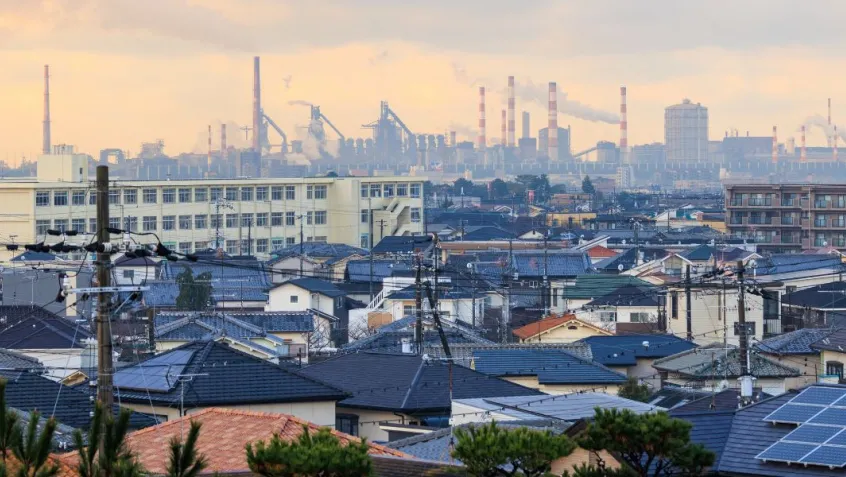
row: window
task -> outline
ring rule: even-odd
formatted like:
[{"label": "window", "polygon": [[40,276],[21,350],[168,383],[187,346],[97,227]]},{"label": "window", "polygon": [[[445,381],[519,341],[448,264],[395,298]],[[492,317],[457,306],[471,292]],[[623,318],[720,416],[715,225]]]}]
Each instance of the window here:
[{"label": "window", "polygon": [[361,223],[365,224],[369,223],[369,219],[370,211],[367,209],[361,209]]},{"label": "window", "polygon": [[256,252],[259,253],[267,253],[268,251],[268,239],[257,239],[256,242]]},{"label": "window", "polygon": [[138,217],[134,216],[128,216],[124,218],[124,230],[128,230],[132,232],[138,232]]},{"label": "window", "polygon": [[612,311],[602,311],[599,313],[600,321],[603,322],[616,322],[617,320],[617,313]]},{"label": "window", "polygon": [[417,207],[412,207],[410,211],[411,222],[415,223],[421,221],[421,209]]},{"label": "window", "polygon": [[211,214],[210,219],[210,227],[213,228],[218,228],[223,226],[222,218],[222,214]]},{"label": "window", "polygon": [[71,230],[73,230],[79,233],[85,233],[85,219],[72,219],[71,222]]},{"label": "window", "polygon": [[359,436],[359,416],[352,414],[336,414],[336,424],[335,429],[341,432],[354,436]]},{"label": "window", "polygon": [[226,250],[226,253],[230,255],[235,255],[239,252],[237,251],[238,245],[238,241],[234,240],[226,240],[225,246]]},{"label": "window", "polygon": [[408,192],[408,184],[397,184],[397,196],[400,197],[404,197],[408,195],[407,190]]},{"label": "window", "polygon": [[241,214],[241,226],[244,227],[251,227],[253,224],[253,214]]},{"label": "window", "polygon": [[381,185],[379,184],[371,184],[370,189],[370,197],[373,198],[377,197],[381,197]]},{"label": "window", "polygon": [[143,189],[143,202],[146,204],[157,204],[157,189]]},{"label": "window", "polygon": [[47,234],[47,230],[50,229],[50,220],[36,220],[36,235],[42,236]]},{"label": "window", "polygon": [[209,247],[209,242],[207,241],[196,241],[198,242],[194,242],[194,250],[196,251],[207,250]]},{"label": "window", "polygon": [[268,200],[268,188],[265,186],[261,187],[256,187],[255,191],[255,195],[256,201],[264,201]]},{"label": "window", "polygon": [[108,223],[108,227],[113,228],[120,229],[121,227],[121,221],[120,217],[110,217]]},{"label": "window", "polygon": [[89,193],[89,205],[96,205],[97,203],[97,195],[96,191],[93,191]]},{"label": "window", "polygon": [[844,370],[844,364],[840,362],[836,361],[826,361],[826,374],[832,376],[837,376],[841,382],[843,380]]},{"label": "window", "polygon": [[203,214],[204,215],[195,215],[194,218],[194,228],[198,230],[206,229],[207,227],[207,220],[208,216]]},{"label": "window", "polygon": [[634,312],[630,314],[630,322],[635,323],[648,323],[650,320],[650,314],[645,312]]},{"label": "window", "polygon": [[268,224],[268,213],[257,213],[256,216],[256,220],[255,225],[261,227],[266,227]]},{"label": "window", "polygon": [[162,190],[162,198],[163,198],[162,202],[166,204],[169,203],[176,203],[176,189],[172,188],[167,188]]},{"label": "window", "polygon": [[98,233],[97,223],[97,219],[95,218],[89,218],[89,233],[94,234]]},{"label": "window", "polygon": [[362,184],[360,190],[360,196],[361,198],[365,198],[369,197],[369,185],[365,184]]},{"label": "window", "polygon": [[404,305],[403,308],[403,317],[416,315],[416,306],[412,305]]},{"label": "window", "polygon": [[208,189],[206,188],[195,188],[194,191],[194,202],[207,202],[208,200]]},{"label": "window", "polygon": [[410,197],[415,198],[419,198],[421,195],[421,184],[419,183],[415,183],[410,185]]},{"label": "window", "polygon": [[133,280],[134,278],[134,270],[123,270],[122,273],[123,278],[126,279]]},{"label": "window", "polygon": [[72,194],[72,205],[77,206],[84,206],[85,204],[85,191],[74,191]]},{"label": "window", "polygon": [[214,202],[220,200],[223,196],[223,189],[220,187],[214,187],[210,188],[210,200]]},{"label": "window", "polygon": [[286,211],[285,220],[286,226],[291,226],[295,225],[295,213],[291,211],[287,212]]},{"label": "window", "polygon": [[295,244],[295,238],[293,237],[288,237],[284,240],[286,241],[286,246],[290,246]]},{"label": "window", "polygon": [[53,195],[53,206],[68,206],[68,191],[56,191]]},{"label": "window", "polygon": [[192,226],[192,216],[190,215],[180,215],[179,218],[179,229],[182,230],[190,230]]},{"label": "window", "polygon": [[242,241],[241,239],[241,246],[240,250],[242,255],[251,255],[252,253],[252,241],[247,239],[243,239]]},{"label": "window", "polygon": [[[327,236],[317,236],[313,237],[313,239],[314,242],[327,242]],[[310,239],[311,242],[311,236],[309,239]]]},{"label": "window", "polygon": [[314,214],[314,221],[315,225],[326,225],[327,223],[327,211],[315,211]]},{"label": "window", "polygon": [[145,232],[156,232],[156,224],[157,220],[155,215],[146,215],[141,218],[141,229]]},{"label": "window", "polygon": [[175,216],[170,215],[172,216],[163,216],[162,219],[162,230],[174,230],[175,228]]},{"label": "window", "polygon": [[184,253],[190,253],[192,244],[191,242],[179,242],[178,246],[178,250]]},{"label": "window", "polygon": [[54,221],[53,228],[61,232],[64,232],[68,230],[68,220],[66,219],[55,219]]},{"label": "window", "polygon": [[312,225],[313,223],[313,213],[312,211],[308,211],[306,214],[306,225]]},{"label": "window", "polygon": [[271,189],[271,200],[275,201],[279,201],[283,199],[283,187],[281,186],[273,186]]},{"label": "window", "polygon": [[325,185],[318,185],[314,186],[314,199],[319,200],[328,198],[327,197],[327,186]]},{"label": "window", "polygon": [[313,192],[314,186],[312,185],[307,185],[306,190],[306,199],[308,200],[312,200],[314,195]]},{"label": "window", "polygon": [[227,187],[225,190],[225,196],[226,200],[233,201],[237,201],[238,199],[238,188],[236,187]]},{"label": "window", "polygon": [[385,198],[389,198],[394,196],[394,184],[385,184],[384,186],[383,195]]},{"label": "window", "polygon": [[296,295],[291,295],[290,298],[290,303],[298,303],[298,301],[299,297]]},{"label": "window", "polygon": [[116,189],[110,189],[108,195],[108,203],[111,205],[119,205],[120,203],[120,199],[121,191]]},{"label": "window", "polygon": [[276,250],[281,249],[284,245],[284,240],[279,238],[273,238],[271,241],[272,250]]},{"label": "window", "polygon": [[253,199],[253,188],[249,187],[242,187],[241,190],[241,200],[244,201],[252,201]]},{"label": "window", "polygon": [[360,239],[360,247],[366,249],[370,248],[369,239],[369,234],[361,234]]},{"label": "window", "polygon": [[271,225],[272,227],[281,226],[283,225],[283,213],[281,212],[273,212],[271,215]]},{"label": "window", "polygon": [[285,199],[288,200],[295,200],[295,186],[288,185],[290,186],[285,186]]},{"label": "window", "polygon": [[123,191],[124,199],[124,204],[131,205],[137,204],[137,189],[126,189]]},{"label": "window", "polygon": [[37,207],[46,207],[50,205],[50,191],[36,191],[35,203]]},{"label": "window", "polygon": [[236,228],[238,225],[238,214],[226,214],[226,227],[229,228]]},{"label": "window", "polygon": [[190,203],[192,198],[192,192],[190,188],[180,188],[178,192],[179,198],[179,202],[182,203]]}]

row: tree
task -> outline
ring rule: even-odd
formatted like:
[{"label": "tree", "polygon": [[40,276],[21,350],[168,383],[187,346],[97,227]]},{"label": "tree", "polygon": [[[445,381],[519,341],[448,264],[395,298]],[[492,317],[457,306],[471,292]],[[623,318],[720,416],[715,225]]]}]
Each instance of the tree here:
[{"label": "tree", "polygon": [[296,441],[284,441],[278,434],[274,434],[269,443],[261,441],[246,446],[247,463],[252,472],[266,477],[358,477],[372,475],[372,462],[368,453],[369,447],[365,440],[357,441],[352,440],[345,445],[327,428],[322,428],[312,435],[307,426],[303,426],[303,432]]},{"label": "tree", "polygon": [[535,191],[535,201],[538,203],[546,203],[549,199],[551,195],[551,187],[547,174],[542,174],[533,178],[529,184],[529,187]]},{"label": "tree", "polygon": [[126,444],[126,436],[128,432],[131,411],[123,408],[116,420],[111,413],[105,413],[102,405],[98,402],[95,407],[88,434],[87,446],[81,429],[77,429],[73,436],[75,446],[79,451],[79,461],[77,470],[80,477],[136,477],[144,474],[143,468]]},{"label": "tree", "polygon": [[629,377],[625,385],[620,388],[617,396],[641,402],[647,402],[651,395],[649,387],[646,383],[641,384],[637,378],[633,377]]},{"label": "tree", "polygon": [[204,272],[200,274],[195,278],[191,269],[186,266],[183,271],[176,277],[176,281],[179,287],[179,294],[176,300],[177,309],[188,311],[201,311],[206,309],[209,305],[211,301],[211,294],[212,290],[211,281],[212,277],[211,272]]},{"label": "tree", "polygon": [[57,463],[48,463],[54,433],[56,429],[57,423],[52,417],[44,422],[43,428],[39,434],[38,426],[40,419],[40,414],[34,410],[30,415],[26,433],[24,436],[21,426],[16,426],[17,433],[11,450],[21,466],[17,470],[16,477],[51,477],[56,475],[59,469]]},{"label": "tree", "polygon": [[583,193],[590,194],[594,194],[596,191],[589,177],[590,176],[585,176],[585,177],[582,182],[582,189]]},{"label": "tree", "polygon": [[574,466],[572,474],[565,472],[561,477],[637,477],[637,473],[630,468],[624,466],[617,468],[609,468],[599,467],[592,464],[582,464]]},{"label": "tree", "polygon": [[454,430],[457,441],[452,455],[464,464],[469,474],[478,477],[490,477],[516,475],[522,475],[528,477],[543,476],[549,474],[553,460],[569,455],[575,448],[573,441],[563,434],[556,435],[551,430],[541,431],[522,427],[514,429],[508,429],[497,426],[496,421],[479,426],[459,427]]},{"label": "tree", "polygon": [[468,180],[463,178],[459,178],[454,181],[453,186],[453,195],[469,195],[473,187],[473,183]]},{"label": "tree", "polygon": [[170,457],[167,472],[168,477],[196,477],[207,467],[208,463],[205,455],[197,453],[196,446],[202,424],[196,421],[192,421],[188,436],[184,443],[175,437],[170,442]]},{"label": "tree", "polygon": [[15,439],[18,435],[19,420],[18,415],[8,408],[7,402],[5,396],[6,387],[7,381],[3,378],[0,382],[0,454],[2,454],[2,463],[5,465],[8,452],[14,445]]},{"label": "tree", "polygon": [[339,177],[338,173],[334,171],[329,171],[326,175],[325,177],[330,178],[335,178]]},{"label": "tree", "polygon": [[587,427],[579,439],[579,446],[594,453],[600,461],[600,467],[605,467],[599,451],[604,450],[616,456],[640,477],[659,476],[700,475],[705,468],[713,464],[714,454],[698,444],[691,443],[689,435],[692,424],[685,421],[672,418],[664,412],[637,414],[627,409],[606,409],[596,408],[594,420]]},{"label": "tree", "polygon": [[491,193],[494,198],[504,198],[510,195],[508,188],[508,184],[501,179],[497,178],[491,182]]}]

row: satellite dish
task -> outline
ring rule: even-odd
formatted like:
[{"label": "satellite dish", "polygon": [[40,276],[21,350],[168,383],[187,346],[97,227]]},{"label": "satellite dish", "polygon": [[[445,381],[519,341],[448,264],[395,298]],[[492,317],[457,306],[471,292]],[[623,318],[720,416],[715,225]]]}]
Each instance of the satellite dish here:
[{"label": "satellite dish", "polygon": [[624,245],[626,245],[627,242],[624,238],[621,243]]},{"label": "satellite dish", "polygon": [[618,268],[619,271],[623,271],[624,270],[624,266],[623,264],[619,264],[617,268]]}]

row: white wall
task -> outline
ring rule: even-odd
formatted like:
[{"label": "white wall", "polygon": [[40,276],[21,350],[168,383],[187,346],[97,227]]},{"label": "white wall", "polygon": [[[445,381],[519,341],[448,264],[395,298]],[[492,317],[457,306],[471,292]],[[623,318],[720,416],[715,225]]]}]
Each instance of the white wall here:
[{"label": "white wall", "polygon": [[[292,284],[283,284],[270,290],[267,304],[264,311],[305,311],[309,309],[316,309],[324,313],[334,316],[334,307],[336,298],[332,298],[321,294],[316,294]],[[295,297],[295,301],[292,301],[292,297]]]},{"label": "white wall", "polygon": [[[724,290],[713,289],[703,290],[695,290],[691,292],[692,304],[692,331],[694,341],[700,345],[723,341],[724,333],[724,327],[727,331],[727,343],[739,346],[739,337],[734,334],[734,323],[739,322],[737,292],[736,288],[728,287]],[[687,305],[684,289],[672,289],[671,293],[676,292],[678,299],[678,314],[674,317],[672,313],[672,300],[669,294],[667,298],[668,332],[685,339],[687,332],[686,317]],[[763,337],[764,328],[763,317],[763,301],[762,297],[745,293],[746,309],[746,323],[755,322],[755,331],[754,338],[760,341]],[[750,342],[754,339],[750,337]]]}]

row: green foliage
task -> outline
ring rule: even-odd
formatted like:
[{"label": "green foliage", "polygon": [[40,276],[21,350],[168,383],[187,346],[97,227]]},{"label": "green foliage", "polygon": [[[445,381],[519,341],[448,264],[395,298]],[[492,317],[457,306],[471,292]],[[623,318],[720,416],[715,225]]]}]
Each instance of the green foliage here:
[{"label": "green foliage", "polygon": [[2,455],[2,463],[5,464],[8,452],[14,445],[15,441],[19,434],[18,425],[19,427],[19,420],[18,415],[8,408],[5,395],[7,381],[4,379],[0,381],[0,455]]},{"label": "green foliage", "polygon": [[196,447],[201,427],[201,423],[192,420],[188,436],[184,443],[175,437],[170,441],[170,457],[167,472],[168,477],[196,477],[207,467],[208,462],[205,456],[197,453]]},{"label": "green foliage", "polygon": [[40,415],[36,410],[30,414],[29,421],[25,436],[20,426],[15,427],[18,435],[14,440],[12,451],[20,465],[16,473],[17,477],[52,477],[58,473],[58,465],[54,463],[47,463],[52,445],[52,440],[57,424],[54,418],[47,419],[41,432],[37,431]]},{"label": "green foliage", "polygon": [[212,277],[211,272],[205,272],[200,274],[195,278],[190,268],[185,267],[183,271],[176,277],[176,281],[179,287],[179,294],[176,300],[177,309],[188,311],[201,311],[206,309],[209,305],[211,301],[211,294],[212,290],[211,281]]},{"label": "green foliage", "polygon": [[131,411],[123,408],[116,420],[111,413],[105,413],[102,406],[98,401],[89,429],[87,446],[81,430],[77,429],[74,433],[74,443],[79,453],[79,461],[77,470],[80,477],[137,477],[144,474],[144,469],[130,450],[125,441],[128,430]]},{"label": "green foliage", "polygon": [[310,435],[308,427],[304,425],[303,432],[297,440],[289,442],[284,440],[276,433],[268,443],[261,441],[246,446],[247,462],[252,473],[267,477],[364,477],[372,474],[372,462],[368,453],[369,447],[364,439],[360,442],[351,441],[343,446],[339,439],[326,428],[322,428],[316,433]]},{"label": "green foliage", "polygon": [[329,171],[325,176],[325,177],[330,178],[335,178],[339,177],[338,173],[334,171]]},{"label": "green foliage", "polygon": [[593,194],[596,192],[595,188],[590,179],[589,176],[585,176],[585,177],[582,182],[582,189],[583,193],[589,194]]},{"label": "green foliage", "polygon": [[524,427],[513,429],[499,428],[495,422],[479,426],[470,426],[466,428],[456,428],[454,432],[457,439],[452,455],[464,464],[469,474],[476,477],[490,477],[514,475],[523,475],[528,477],[545,476],[550,472],[552,462],[573,452],[575,445],[566,435],[556,435],[549,431],[532,430]]},{"label": "green foliage", "polygon": [[565,472],[561,477],[637,477],[637,473],[629,467],[609,468],[601,467],[583,463],[576,466],[574,466],[573,473]]},{"label": "green foliage", "polygon": [[490,187],[492,198],[499,199],[508,197],[510,194],[507,183],[501,179],[497,178],[492,181]]},{"label": "green foliage", "polygon": [[637,378],[633,377],[629,377],[625,385],[620,388],[617,396],[641,402],[647,402],[651,395],[649,387],[646,383],[641,384]]},{"label": "green foliage", "polygon": [[470,181],[463,178],[459,178],[454,181],[453,186],[453,195],[459,196],[463,194],[466,195],[470,195],[474,184]]},{"label": "green foliage", "polygon": [[536,176],[529,182],[529,188],[535,191],[535,203],[546,203],[551,197],[551,187],[547,174],[541,174],[540,176]]},{"label": "green foliage", "polygon": [[627,409],[621,410],[596,408],[593,422],[589,423],[579,440],[580,447],[598,454],[602,450],[608,451],[620,459],[641,477],[658,476],[701,475],[703,469],[713,464],[714,454],[700,445],[691,443],[689,436],[691,424],[682,420],[674,419],[664,412],[637,414]]}]

